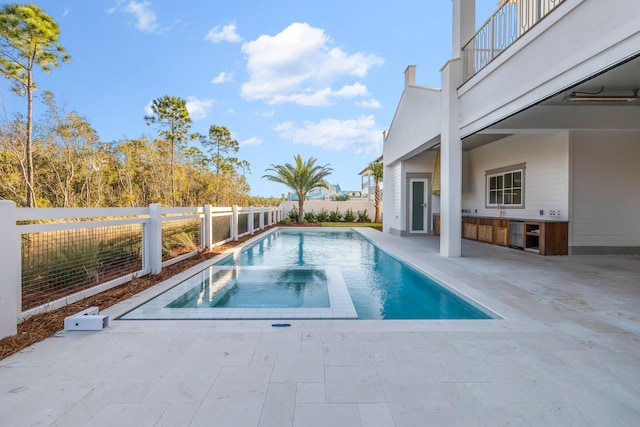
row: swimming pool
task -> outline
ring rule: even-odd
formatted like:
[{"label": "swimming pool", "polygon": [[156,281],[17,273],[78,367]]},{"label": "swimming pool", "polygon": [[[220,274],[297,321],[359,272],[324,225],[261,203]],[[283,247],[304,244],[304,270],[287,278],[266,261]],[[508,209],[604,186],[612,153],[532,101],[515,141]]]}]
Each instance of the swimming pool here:
[{"label": "swimming pool", "polygon": [[[359,319],[492,319],[486,311],[465,300],[418,271],[386,253],[352,229],[340,229],[280,228],[272,231],[234,255],[226,258],[210,268],[263,269],[258,275],[266,275],[268,271],[309,268],[327,269],[336,292],[342,292],[334,301],[351,300]],[[180,318],[179,309],[188,318],[202,318],[204,312],[184,302],[188,291],[197,299],[202,293],[203,283],[210,279],[214,272],[210,270],[208,279],[199,276],[191,279],[191,283],[160,297],[162,301],[155,303],[157,315],[162,312],[171,318]],[[266,311],[254,313],[253,318],[324,318],[333,316],[306,316],[300,312],[284,308],[284,312]],[[154,304],[152,300],[122,318],[159,318],[148,315],[153,311],[147,304]],[[225,316],[219,317],[222,309],[214,310],[211,305],[206,305],[213,318],[233,318],[234,308],[227,309]],[[311,308],[308,313],[317,313],[324,308]],[[337,314],[332,318],[348,318],[354,316]],[[183,303],[189,305],[188,311],[177,306]],[[180,298],[183,302],[174,302]],[[270,313],[263,316],[259,313]]]}]

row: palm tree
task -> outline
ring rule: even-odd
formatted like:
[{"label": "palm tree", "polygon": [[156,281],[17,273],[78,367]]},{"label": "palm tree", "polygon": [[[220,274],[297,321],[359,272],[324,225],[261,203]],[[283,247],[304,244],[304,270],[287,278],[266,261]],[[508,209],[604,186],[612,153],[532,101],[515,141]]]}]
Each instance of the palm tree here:
[{"label": "palm tree", "polygon": [[381,202],[380,185],[381,180],[382,182],[384,168],[382,162],[371,162],[366,170],[370,171],[372,176],[373,176],[375,188],[374,196],[375,216],[374,222],[378,223],[381,222],[381,217],[380,206]]},{"label": "palm tree", "polygon": [[275,182],[284,184],[294,191],[298,198],[299,208],[299,213],[298,222],[302,222],[304,218],[304,201],[307,195],[313,188],[320,187],[327,188],[327,184],[324,178],[331,174],[332,170],[329,164],[323,166],[315,165],[317,159],[311,157],[308,161],[304,162],[299,154],[294,157],[295,165],[287,163],[284,165],[273,165],[264,172],[272,171],[274,174],[265,174],[263,177]]}]

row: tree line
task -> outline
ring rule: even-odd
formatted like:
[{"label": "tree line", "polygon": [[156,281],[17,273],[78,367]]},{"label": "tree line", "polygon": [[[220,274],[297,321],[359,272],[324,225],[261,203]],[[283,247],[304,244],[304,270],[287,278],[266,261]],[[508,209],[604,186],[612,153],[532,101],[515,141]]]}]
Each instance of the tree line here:
[{"label": "tree line", "polygon": [[[12,83],[12,91],[27,98],[26,116],[20,113],[9,116],[3,108],[0,117],[0,199],[14,200],[21,207],[136,207],[158,202],[166,206],[196,206],[205,203],[221,206],[274,203],[278,200],[261,198],[252,201],[249,195],[250,188],[244,175],[249,169],[249,163],[238,158],[239,144],[225,126],[212,125],[207,135],[190,132],[191,121],[184,98],[166,95],[152,101],[150,114],[144,117],[145,123],[158,132],[157,136],[106,142],[102,141],[87,119],[75,111],[68,111],[58,104],[52,91],[44,91],[39,98],[47,111],[35,122],[33,114],[33,97],[37,86],[33,78],[33,70],[37,66],[46,72],[71,59],[58,41],[59,31],[58,24],[35,4],[11,4],[0,7],[0,74]],[[190,141],[199,141],[203,149],[193,146]]]},{"label": "tree line", "polygon": [[[246,205],[256,203],[249,195],[250,188],[244,176],[250,165],[236,157],[239,145],[225,126],[212,125],[207,136],[185,132],[179,136],[176,130],[179,125],[188,132],[188,115],[177,121],[161,111],[144,119],[158,130],[158,137],[152,138],[144,135],[139,138],[102,142],[88,120],[75,111],[67,111],[57,103],[54,94],[45,90],[41,97],[46,110],[41,119],[34,123],[31,147],[34,180],[35,207],[133,207],[146,206],[151,203],[160,203],[166,206],[197,206],[207,202],[217,206]],[[28,206],[28,188],[25,172],[26,168],[25,145],[27,130],[25,117],[16,113],[11,119],[3,113],[0,119],[0,199],[13,200],[20,206]],[[168,102],[184,105],[180,98],[166,96],[153,101]],[[203,148],[187,143],[192,140],[200,140]],[[271,203],[276,201],[262,198],[260,204]]]}]

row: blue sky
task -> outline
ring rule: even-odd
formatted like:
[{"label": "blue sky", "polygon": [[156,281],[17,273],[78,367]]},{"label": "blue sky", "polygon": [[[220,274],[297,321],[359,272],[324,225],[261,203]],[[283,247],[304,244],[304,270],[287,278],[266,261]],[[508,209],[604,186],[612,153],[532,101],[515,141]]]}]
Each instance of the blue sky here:
[{"label": "blue sky", "polygon": [[[403,88],[405,67],[417,65],[417,85],[440,87],[440,69],[451,56],[451,0],[346,1],[322,0],[217,1],[121,0],[43,0],[34,2],[60,24],[61,42],[73,59],[48,74],[35,73],[40,90],[51,90],[67,110],[75,110],[91,122],[103,142],[156,134],[156,129],[146,126],[143,119],[151,100],[168,94],[185,98],[193,121],[192,130],[205,133],[211,125],[226,126],[241,145],[239,157],[249,162],[252,170],[246,175],[254,196],[281,196],[288,188],[261,178],[270,165],[291,162],[295,154],[317,158],[319,164],[330,164],[334,171],[328,180],[346,190],[360,189],[359,172],[382,153],[382,131],[389,127]],[[9,92],[9,83],[3,79],[0,84],[6,111],[24,113],[27,101]],[[497,0],[477,0],[477,21],[483,22],[496,8]],[[37,116],[44,108],[38,102],[33,113]]]}]

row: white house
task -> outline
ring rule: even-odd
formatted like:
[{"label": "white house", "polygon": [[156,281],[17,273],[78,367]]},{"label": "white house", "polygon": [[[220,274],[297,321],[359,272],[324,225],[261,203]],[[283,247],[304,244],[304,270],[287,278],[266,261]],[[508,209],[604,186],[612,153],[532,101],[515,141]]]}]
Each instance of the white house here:
[{"label": "white house", "polygon": [[[569,254],[603,254],[640,253],[640,97],[640,0],[505,0],[486,24],[475,31],[475,0],[453,0],[453,35],[452,58],[441,68],[441,89],[416,86],[414,65],[406,68],[404,91],[384,141],[385,186],[383,231],[396,234],[433,233],[439,229],[441,255],[460,256],[462,236],[510,246],[524,232],[524,247],[544,252],[543,246],[554,241]],[[432,186],[436,177],[441,178],[441,192]]]}]

